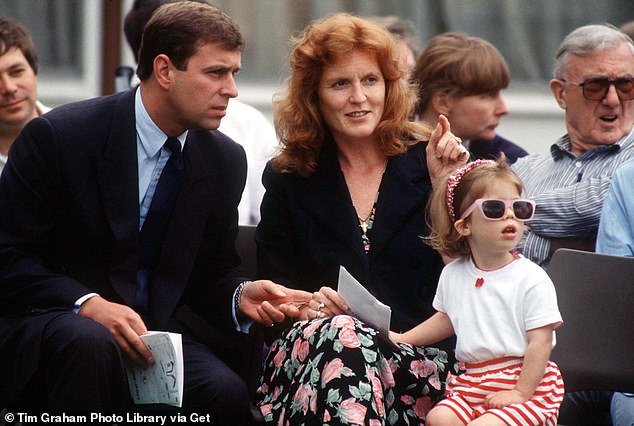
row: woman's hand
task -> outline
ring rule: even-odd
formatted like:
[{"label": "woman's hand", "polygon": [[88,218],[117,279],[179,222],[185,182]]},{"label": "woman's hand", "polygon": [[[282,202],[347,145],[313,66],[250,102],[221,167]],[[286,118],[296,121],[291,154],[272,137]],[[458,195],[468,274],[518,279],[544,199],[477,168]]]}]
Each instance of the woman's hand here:
[{"label": "woman's hand", "polygon": [[349,307],[340,295],[335,290],[330,287],[324,286],[318,291],[313,293],[311,301],[308,303],[308,307],[312,312],[308,312],[308,319],[332,316],[349,313]]},{"label": "woman's hand", "polygon": [[467,149],[462,146],[460,138],[456,137],[451,131],[450,123],[446,117],[441,114],[438,119],[438,123],[431,135],[426,148],[428,170],[432,184],[435,187],[441,178],[467,162],[469,158],[469,153]]}]

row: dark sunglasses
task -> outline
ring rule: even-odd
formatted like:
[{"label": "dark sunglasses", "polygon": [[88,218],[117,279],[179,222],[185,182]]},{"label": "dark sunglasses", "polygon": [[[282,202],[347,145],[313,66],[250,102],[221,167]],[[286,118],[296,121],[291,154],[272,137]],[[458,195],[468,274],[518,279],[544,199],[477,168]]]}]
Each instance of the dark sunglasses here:
[{"label": "dark sunglasses", "polygon": [[616,79],[600,78],[592,78],[580,83],[569,82],[564,79],[560,79],[565,83],[568,83],[582,88],[583,97],[589,100],[600,100],[604,99],[611,85],[614,85],[620,100],[630,100],[634,99],[634,78],[620,78]]},{"label": "dark sunglasses", "polygon": [[532,219],[535,209],[535,203],[533,200],[523,199],[506,200],[500,199],[485,199],[481,198],[474,201],[464,212],[459,219],[464,219],[470,215],[477,207],[479,207],[484,217],[489,220],[499,220],[503,219],[508,208],[512,207],[515,218],[520,221],[526,221]]}]

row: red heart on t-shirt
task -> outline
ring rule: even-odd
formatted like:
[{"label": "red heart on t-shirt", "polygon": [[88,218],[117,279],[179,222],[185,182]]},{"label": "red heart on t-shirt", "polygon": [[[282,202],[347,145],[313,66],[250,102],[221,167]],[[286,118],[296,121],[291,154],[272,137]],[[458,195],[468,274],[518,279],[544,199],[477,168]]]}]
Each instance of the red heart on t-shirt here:
[{"label": "red heart on t-shirt", "polygon": [[476,279],[475,286],[477,288],[481,287],[484,283],[484,278],[480,277]]}]

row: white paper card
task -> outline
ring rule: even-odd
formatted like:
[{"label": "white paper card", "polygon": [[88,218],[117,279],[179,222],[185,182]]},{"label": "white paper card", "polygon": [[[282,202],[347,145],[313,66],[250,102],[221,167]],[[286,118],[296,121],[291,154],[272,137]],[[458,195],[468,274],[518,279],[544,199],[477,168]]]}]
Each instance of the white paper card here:
[{"label": "white paper card", "polygon": [[152,404],[161,403],[178,407],[182,407],[183,385],[184,381],[182,339],[180,334],[174,333],[152,331],[141,337],[153,355],[155,363],[146,369],[141,368],[128,361],[126,365],[127,374],[130,391],[135,404]]},{"label": "white paper card", "polygon": [[364,287],[342,266],[340,267],[337,292],[338,291],[349,307],[352,315],[378,330],[384,336],[389,336],[389,330],[391,318],[391,308],[378,300]]}]

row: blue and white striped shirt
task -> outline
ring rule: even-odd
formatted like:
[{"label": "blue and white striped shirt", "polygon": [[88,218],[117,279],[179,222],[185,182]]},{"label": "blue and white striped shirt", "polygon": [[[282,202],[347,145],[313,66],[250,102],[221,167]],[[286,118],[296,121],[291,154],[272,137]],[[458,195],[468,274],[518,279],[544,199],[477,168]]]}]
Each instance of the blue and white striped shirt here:
[{"label": "blue and white striped shirt", "polygon": [[523,252],[526,257],[544,267],[548,263],[552,238],[594,238],[597,231],[603,202],[606,196],[612,175],[618,166],[630,158],[634,158],[634,129],[630,129],[630,133],[612,145],[603,145],[586,152],[578,157],[570,152],[570,141],[567,134],[551,146],[551,155],[533,154],[520,158],[511,167],[519,175],[525,185],[527,197],[535,200],[537,204],[534,218],[528,222],[523,242]]}]

